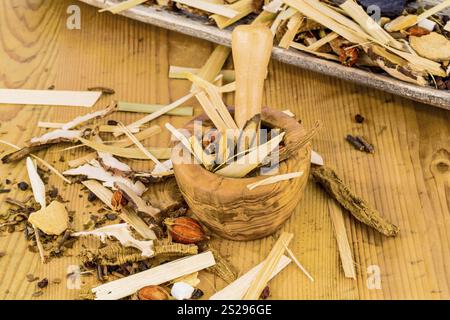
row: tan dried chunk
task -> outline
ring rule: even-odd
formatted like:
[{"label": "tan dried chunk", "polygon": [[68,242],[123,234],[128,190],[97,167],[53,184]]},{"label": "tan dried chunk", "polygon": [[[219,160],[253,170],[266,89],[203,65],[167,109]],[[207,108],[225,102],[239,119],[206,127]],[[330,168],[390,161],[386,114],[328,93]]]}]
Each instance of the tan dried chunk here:
[{"label": "tan dried chunk", "polygon": [[64,205],[57,201],[53,201],[50,205],[36,212],[32,213],[29,217],[29,222],[36,227],[41,230],[45,233],[49,235],[59,235],[63,233],[68,227],[68,214],[66,209]]},{"label": "tan dried chunk", "polygon": [[433,32],[428,35],[423,36],[419,37],[411,36],[410,39],[410,44],[413,49],[421,56],[429,59],[435,61],[443,61],[450,60],[450,41],[446,37],[435,32]]}]

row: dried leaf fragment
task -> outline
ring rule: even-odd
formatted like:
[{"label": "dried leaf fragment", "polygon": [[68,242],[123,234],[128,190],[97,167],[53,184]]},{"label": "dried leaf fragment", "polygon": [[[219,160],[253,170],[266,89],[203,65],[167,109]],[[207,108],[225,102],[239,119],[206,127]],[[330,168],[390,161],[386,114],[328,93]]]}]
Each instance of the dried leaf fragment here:
[{"label": "dried leaf fragment", "polygon": [[28,221],[33,225],[45,233],[49,235],[61,235],[68,228],[69,220],[68,213],[64,205],[57,201],[53,201],[50,205],[35,212],[31,213]]}]

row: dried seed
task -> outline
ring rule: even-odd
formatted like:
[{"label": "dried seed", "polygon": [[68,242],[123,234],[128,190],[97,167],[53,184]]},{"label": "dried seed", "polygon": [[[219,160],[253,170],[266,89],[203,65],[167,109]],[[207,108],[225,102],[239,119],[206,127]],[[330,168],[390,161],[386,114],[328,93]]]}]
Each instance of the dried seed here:
[{"label": "dried seed", "polygon": [[20,182],[19,184],[18,182],[18,188],[23,191],[26,191],[29,187],[28,183],[24,182]]},{"label": "dried seed", "polygon": [[191,299],[200,299],[204,294],[205,293],[201,290],[197,288],[196,288],[193,293],[191,297]]},{"label": "dried seed", "polygon": [[164,221],[171,236],[174,242],[186,244],[193,244],[201,241],[207,239],[204,231],[200,224],[194,219],[187,217],[180,217],[178,218],[169,218]]},{"label": "dried seed", "polygon": [[408,32],[410,36],[416,36],[420,37],[421,36],[427,35],[431,32],[430,31],[422,27],[416,26],[412,26],[414,27],[409,28],[407,32]]},{"label": "dried seed", "polygon": [[118,124],[118,122],[114,120],[108,120],[107,123],[107,125],[113,126],[117,126]]},{"label": "dried seed", "polygon": [[111,200],[111,206],[116,210],[118,210],[127,205],[128,201],[127,200],[123,195],[122,192],[117,190],[118,191],[115,191]]},{"label": "dried seed", "polygon": [[63,281],[61,279],[57,278],[56,278],[52,280],[52,283],[55,284],[59,284]]},{"label": "dried seed", "polygon": [[141,300],[169,300],[169,295],[166,290],[159,286],[153,285],[151,286],[147,286],[143,288],[141,288],[138,292],[138,299]]}]

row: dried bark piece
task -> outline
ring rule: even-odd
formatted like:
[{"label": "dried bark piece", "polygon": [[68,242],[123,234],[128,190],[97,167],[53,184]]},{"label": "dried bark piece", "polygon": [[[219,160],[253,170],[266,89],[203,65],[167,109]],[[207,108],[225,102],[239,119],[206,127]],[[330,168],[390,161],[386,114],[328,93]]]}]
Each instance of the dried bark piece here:
[{"label": "dried bark piece", "polygon": [[135,182],[128,178],[121,176],[114,175],[110,172],[105,170],[98,161],[93,160],[86,164],[85,164],[77,168],[66,170],[68,171],[63,172],[64,175],[87,176],[88,179],[92,179],[102,181],[104,186],[112,188],[114,187],[114,183],[120,182],[126,185],[134,191],[139,196],[143,194],[146,189],[143,183],[139,181]]},{"label": "dried bark piece", "polygon": [[67,130],[57,129],[42,136],[30,139],[30,145],[22,148],[18,150],[6,155],[1,159],[4,164],[10,163],[21,160],[29,155],[50,147],[56,144],[64,142],[72,143],[77,142],[79,138],[86,137],[91,133],[91,129],[79,130]]},{"label": "dried bark piece", "polygon": [[373,228],[386,236],[395,236],[399,233],[399,228],[391,223],[385,220],[378,211],[370,207],[368,203],[354,194],[342,181],[332,169],[324,166],[325,167],[312,168],[312,173],[315,179],[327,192],[333,198],[343,207],[349,211],[357,220]]},{"label": "dried bark piece", "polygon": [[64,205],[57,201],[53,201],[50,205],[36,212],[33,212],[29,217],[28,221],[33,225],[45,233],[49,235],[60,235],[68,228],[69,220],[68,213]]},{"label": "dried bark piece", "polygon": [[150,216],[156,221],[160,220],[160,210],[149,205],[138,195],[128,186],[123,183],[119,182],[115,182],[114,185],[122,194],[134,210],[139,213]]}]

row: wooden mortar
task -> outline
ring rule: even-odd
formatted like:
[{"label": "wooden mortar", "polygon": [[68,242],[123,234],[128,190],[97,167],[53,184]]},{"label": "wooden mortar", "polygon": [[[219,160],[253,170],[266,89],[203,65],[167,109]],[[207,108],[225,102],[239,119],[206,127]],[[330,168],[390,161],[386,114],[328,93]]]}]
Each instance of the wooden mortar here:
[{"label": "wooden mortar", "polygon": [[[266,108],[262,108],[261,118],[263,126],[283,129],[285,133],[284,144],[280,149],[293,154],[279,165],[279,174],[302,171],[303,176],[287,181],[281,181],[274,184],[258,187],[250,191],[246,185],[259,181],[269,176],[259,176],[247,178],[227,178],[208,171],[199,164],[177,163],[181,155],[180,149],[174,149],[172,156],[176,181],[185,200],[197,218],[211,230],[223,238],[242,241],[258,239],[274,233],[293,213],[303,194],[309,176],[311,151],[310,142],[298,150],[298,143],[305,134],[305,129],[294,119],[277,110]],[[212,124],[204,114],[194,120],[203,121],[204,125]],[[193,132],[193,121],[184,126],[192,135]]]}]

